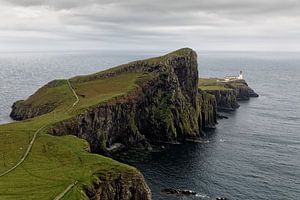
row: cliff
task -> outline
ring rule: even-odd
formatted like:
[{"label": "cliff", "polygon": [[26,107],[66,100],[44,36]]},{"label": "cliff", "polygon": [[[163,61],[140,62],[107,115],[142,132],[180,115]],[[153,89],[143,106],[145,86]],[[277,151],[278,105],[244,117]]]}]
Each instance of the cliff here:
[{"label": "cliff", "polygon": [[199,82],[199,89],[213,95],[216,99],[217,109],[219,111],[232,111],[238,108],[239,108],[238,100],[239,101],[244,100],[248,100],[252,97],[258,97],[258,94],[254,92],[254,90],[249,87],[245,80],[237,80],[226,82],[222,79],[211,78],[209,79],[200,79]]},{"label": "cliff", "polygon": [[126,172],[117,176],[107,176],[107,174],[96,180],[91,187],[86,187],[85,192],[89,199],[98,200],[133,200],[131,199],[140,200],[151,200],[151,192],[149,188],[145,182],[143,176],[138,172],[130,173]]},{"label": "cliff", "polygon": [[201,128],[201,130],[214,129],[216,124],[217,124],[217,102],[215,96],[204,91],[200,90],[198,90],[199,95],[198,96],[198,100],[200,108],[199,118],[199,122],[198,122]]},{"label": "cliff", "polygon": [[[153,141],[172,142],[182,141],[189,139],[199,138],[205,128],[213,128],[216,122],[216,107],[214,98],[206,93],[198,90],[198,82],[197,55],[193,50],[185,48],[171,53],[164,56],[130,63],[116,67],[106,71],[86,76],[75,77],[69,80],[83,101],[90,97],[85,92],[80,90],[81,85],[87,85],[95,81],[103,81],[107,83],[113,78],[122,76],[131,73],[144,75],[135,82],[136,86],[132,90],[103,102],[96,103],[92,106],[87,106],[79,113],[68,119],[60,121],[54,124],[49,132],[55,135],[60,135],[73,134],[88,141],[91,146],[92,152],[107,154],[115,146],[129,147],[150,148]],[[33,106],[33,100],[49,92],[49,88],[53,89],[61,84],[54,81],[42,88],[35,94],[25,101],[20,101],[14,104],[11,116],[15,119],[25,119],[44,114],[57,107],[57,102],[48,99]]]}]

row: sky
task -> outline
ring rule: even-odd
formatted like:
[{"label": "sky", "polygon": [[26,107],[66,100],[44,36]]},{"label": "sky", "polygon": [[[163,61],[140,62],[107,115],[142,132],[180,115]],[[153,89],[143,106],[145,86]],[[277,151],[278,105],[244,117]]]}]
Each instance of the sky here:
[{"label": "sky", "polygon": [[199,50],[226,51],[300,51],[300,0],[0,0],[0,51],[47,50],[90,50],[94,49],[143,50],[166,50],[184,47],[190,47]]}]

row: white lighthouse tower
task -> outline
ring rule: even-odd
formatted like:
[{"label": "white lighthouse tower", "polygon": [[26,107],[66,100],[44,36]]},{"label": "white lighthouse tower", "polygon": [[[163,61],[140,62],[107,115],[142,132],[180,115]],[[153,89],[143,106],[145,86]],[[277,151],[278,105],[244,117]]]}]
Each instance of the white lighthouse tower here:
[{"label": "white lighthouse tower", "polygon": [[238,77],[239,80],[242,80],[243,78],[243,74],[241,70],[240,73]]}]

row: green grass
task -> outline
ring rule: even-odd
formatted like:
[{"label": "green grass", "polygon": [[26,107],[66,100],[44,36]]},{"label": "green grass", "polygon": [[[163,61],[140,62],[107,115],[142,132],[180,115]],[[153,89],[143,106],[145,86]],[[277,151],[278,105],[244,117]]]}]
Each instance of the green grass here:
[{"label": "green grass", "polygon": [[72,85],[80,99],[78,106],[78,108],[84,108],[93,106],[99,104],[99,99],[106,101],[113,98],[118,96],[122,96],[136,88],[136,83],[141,79],[139,78],[144,78],[148,74],[136,73],[129,73],[125,74],[121,74],[120,76],[110,78],[109,80],[103,79],[92,81],[80,83],[73,82]]},{"label": "green grass", "polygon": [[212,91],[215,90],[232,90],[232,89],[227,87],[227,83],[223,83],[224,79],[212,78],[208,78],[206,79],[199,79],[198,85],[200,89],[205,91],[206,90]]},{"label": "green grass", "polygon": [[172,52],[163,56],[156,57],[150,58],[143,60],[139,60],[120,65],[106,70],[89,75],[85,76],[77,76],[71,79],[71,82],[84,82],[95,79],[100,75],[111,73],[115,73],[119,71],[122,71],[122,69],[126,68],[131,65],[138,65],[136,64],[142,62],[146,62],[149,64],[157,63],[161,63],[166,64],[166,61],[171,58],[173,57],[177,57],[186,56],[192,52],[193,50],[189,48],[183,48]]},{"label": "green grass", "polygon": [[170,58],[174,57],[178,57],[185,56],[191,53],[193,50],[189,48],[183,48],[179,49],[163,56],[155,57],[144,60],[146,61],[152,63],[150,62],[156,63],[161,62],[159,63],[164,63]]},{"label": "green grass", "polygon": [[216,86],[201,86],[199,87],[200,89],[205,91],[206,90],[212,91],[213,90],[232,90],[229,88],[227,88],[223,86],[214,85]]},{"label": "green grass", "polygon": [[[47,127],[37,135],[38,136],[27,159],[17,168],[10,173],[0,178],[0,199],[52,199],[63,191],[63,190],[76,180],[80,182],[68,192],[64,199],[84,199],[86,198],[82,190],[84,186],[90,186],[97,176],[116,175],[124,172],[129,173],[134,173],[136,169],[108,158],[98,155],[89,153],[85,150],[87,147],[87,142],[73,136],[65,136],[61,137],[53,136],[47,134]],[[36,130],[45,125],[49,127],[57,122],[71,118],[79,114],[89,108],[107,101],[116,97],[124,95],[135,89],[141,81],[146,80],[149,75],[142,73],[127,73],[115,77],[82,82],[78,82],[73,78],[71,82],[73,87],[80,98],[79,104],[72,108],[71,106],[76,100],[68,86],[66,80],[60,80],[51,82],[39,90],[25,101],[22,104],[39,107],[44,106],[52,106],[54,110],[46,114],[30,119],[3,125],[0,126],[0,174],[12,167],[19,161],[26,150]]]}]

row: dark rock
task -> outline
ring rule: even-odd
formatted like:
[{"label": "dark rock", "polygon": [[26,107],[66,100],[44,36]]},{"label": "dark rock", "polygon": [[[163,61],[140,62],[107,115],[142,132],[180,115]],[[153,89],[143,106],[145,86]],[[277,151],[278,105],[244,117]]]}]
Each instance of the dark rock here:
[{"label": "dark rock", "polygon": [[85,188],[85,192],[89,199],[102,200],[111,200],[115,199],[120,200],[151,200],[151,192],[144,179],[141,173],[137,172],[133,173],[107,176],[101,176],[95,181],[91,187]]},{"label": "dark rock", "polygon": [[186,196],[192,195],[196,195],[197,193],[193,191],[189,190],[185,190],[175,189],[170,188],[166,189],[163,189],[162,192],[167,194],[182,195],[188,195]]},{"label": "dark rock", "polygon": [[217,109],[219,111],[227,112],[229,111],[233,111],[238,108],[239,108],[239,103],[238,105],[236,93],[234,90],[207,90],[208,93],[214,95],[216,99]]},{"label": "dark rock", "polygon": [[[211,129],[215,129],[215,125],[217,124],[217,107],[216,98],[212,95],[204,91],[200,90],[199,91],[198,100],[200,108],[198,123],[200,127],[203,131]],[[191,138],[194,139],[196,138]]]},{"label": "dark rock", "polygon": [[243,100],[249,100],[251,96],[252,97],[256,97],[260,96],[256,93],[255,93],[253,89],[249,87],[245,80],[239,80],[231,82],[230,82],[226,84],[226,87],[229,88],[233,89],[236,95],[236,98],[238,101]]},{"label": "dark rock", "polygon": [[38,106],[33,106],[30,104],[24,104],[25,101],[23,100],[19,100],[12,105],[12,110],[10,114],[10,117],[15,120],[22,120],[31,118],[50,112],[55,109],[55,105],[54,103],[50,103]]},{"label": "dark rock", "polygon": [[217,118],[220,119],[228,119],[228,117],[219,113],[217,113]]},{"label": "dark rock", "polygon": [[216,200],[229,200],[225,197],[217,197]]}]

